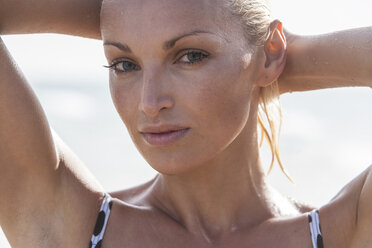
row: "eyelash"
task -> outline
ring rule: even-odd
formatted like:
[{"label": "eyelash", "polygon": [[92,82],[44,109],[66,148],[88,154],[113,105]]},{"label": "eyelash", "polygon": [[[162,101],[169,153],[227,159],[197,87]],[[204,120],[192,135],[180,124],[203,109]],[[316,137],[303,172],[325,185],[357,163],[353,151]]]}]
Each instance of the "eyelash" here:
[{"label": "eyelash", "polygon": [[[201,59],[197,61],[191,62],[180,62],[180,63],[188,65],[193,65],[201,62],[209,57],[209,54],[203,51],[199,50],[187,50],[186,52],[181,55],[177,61],[178,61],[185,56],[192,54],[199,54],[201,55]],[[111,65],[107,65],[109,66],[104,65],[104,67],[114,71],[117,73],[128,73],[134,70],[139,70],[138,67],[139,66],[135,66],[138,68],[132,70],[126,71],[119,69],[116,67],[121,63],[128,62],[133,64],[134,66],[135,64],[129,60],[121,59],[117,59],[112,62]]]},{"label": "eyelash", "polygon": [[209,56],[209,54],[200,50],[189,50],[185,51],[182,55],[178,60],[179,60],[185,56],[191,54],[201,54],[202,58],[199,60],[195,62],[180,62],[182,63],[191,65],[194,64],[202,62],[203,60],[208,58]]}]

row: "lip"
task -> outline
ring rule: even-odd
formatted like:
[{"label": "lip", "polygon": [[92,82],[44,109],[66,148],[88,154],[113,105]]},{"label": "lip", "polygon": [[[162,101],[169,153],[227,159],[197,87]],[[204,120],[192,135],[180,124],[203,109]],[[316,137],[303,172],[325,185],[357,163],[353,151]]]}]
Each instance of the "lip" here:
[{"label": "lip", "polygon": [[143,136],[147,143],[153,146],[166,146],[171,144],[177,141],[186,135],[190,129],[191,128],[182,128],[184,129],[172,130],[168,130],[164,132],[159,132],[157,128],[157,132],[141,132],[142,136]]},{"label": "lip", "polygon": [[140,130],[141,133],[162,133],[166,132],[175,131],[186,129],[187,129],[186,127],[178,125],[164,124],[163,125],[155,126],[148,126],[141,129]]}]

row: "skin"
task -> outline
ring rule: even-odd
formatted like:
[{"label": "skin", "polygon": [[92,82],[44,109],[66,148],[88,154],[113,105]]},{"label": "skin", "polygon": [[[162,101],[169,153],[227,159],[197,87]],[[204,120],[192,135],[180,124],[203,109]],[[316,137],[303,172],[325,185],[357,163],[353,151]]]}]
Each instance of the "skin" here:
[{"label": "skin", "polygon": [[[230,21],[229,16],[222,18],[218,10],[221,6],[214,1],[189,1],[176,6],[170,1],[159,2],[129,1],[125,3],[129,8],[123,13],[123,2],[117,1],[103,4],[101,28],[106,54],[109,64],[118,59],[130,60],[141,69],[128,72],[110,71],[110,87],[114,103],[132,138],[138,149],[150,165],[160,173],[151,185],[147,197],[141,200],[147,205],[167,213],[197,238],[204,239],[208,243],[214,243],[233,231],[254,226],[270,218],[281,214],[281,207],[274,208],[267,206],[272,192],[266,184],[259,160],[256,128],[257,124],[258,78],[268,77],[267,72],[257,68],[264,60],[257,48],[250,45],[243,37],[240,25]],[[159,148],[149,146],[138,131],[141,127],[161,123],[176,123],[192,129],[181,141],[168,146]],[[207,52],[209,57],[194,65],[188,65],[183,61],[189,61],[182,51],[192,48]],[[190,36],[179,40],[172,49],[164,52],[162,45],[164,41],[194,30],[206,30],[211,33]],[[117,48],[117,42],[130,47],[132,53],[125,52]],[[170,9],[166,15],[160,17],[156,15],[164,8]],[[145,36],[153,37],[151,43],[146,42]],[[119,33],[116,27],[121,27],[124,31]],[[166,30],[153,28],[167,26]],[[297,213],[293,207],[288,211]],[[276,68],[279,74],[282,68]],[[284,204],[291,205],[283,199]],[[135,32],[139,35],[128,35]]]},{"label": "skin", "polygon": [[[271,35],[262,47],[254,47],[245,40],[238,21],[226,14],[221,5],[222,1],[201,0],[179,1],[175,5],[173,0],[133,1],[107,0],[101,8],[101,34],[97,30],[97,20],[93,18],[99,11],[98,2],[81,1],[77,6],[71,1],[61,1],[58,9],[43,0],[32,6],[23,3],[2,0],[0,4],[10,12],[1,17],[1,33],[48,32],[75,34],[73,30],[82,22],[78,35],[103,39],[105,52],[109,64],[118,59],[131,61],[136,69],[125,74],[110,70],[110,87],[114,103],[137,148],[152,167],[160,173],[152,180],[135,188],[111,193],[115,200],[103,243],[103,247],[179,247],[276,247],[312,247],[306,213],[314,208],[287,199],[279,194],[265,182],[258,150],[257,137],[257,107],[260,88],[270,84],[279,77],[281,93],[344,86],[344,73],[348,69],[349,86],[371,86],[372,76],[366,68],[372,64],[372,51],[370,29],[333,34],[329,36],[303,37],[287,34],[288,50],[280,21],[274,21],[270,27]],[[0,224],[13,247],[24,247],[25,242],[30,247],[86,247],[91,236],[104,190],[57,135],[50,130],[41,106],[7,52],[4,44],[0,42],[0,165],[2,176],[0,183]],[[372,181],[369,168],[350,183],[328,204],[319,209],[325,247],[367,247],[371,245],[370,234],[372,196]],[[146,143],[138,131],[145,126],[159,123],[178,124],[190,128],[188,134],[175,143],[165,147],[153,147]],[[180,51],[190,48],[207,53],[208,57],[195,64],[186,64],[190,58]],[[194,30],[203,30],[208,32],[182,38],[169,50],[163,51],[164,42]],[[344,52],[356,55],[345,60],[345,53],[329,56],[351,42],[358,44]],[[30,22],[21,17],[17,19],[13,9],[32,15]],[[309,54],[319,61],[328,61],[321,67],[307,59]],[[129,46],[132,53],[121,51],[119,43]],[[343,40],[343,44],[330,42],[335,37]],[[68,10],[86,14],[84,19]],[[354,65],[359,61],[365,62],[359,68]],[[45,13],[35,14],[45,8]],[[118,64],[115,69],[120,69],[123,64]],[[11,202],[13,211],[8,211]]]},{"label": "skin", "polygon": [[321,35],[301,36],[286,32],[288,46],[287,55],[287,63],[285,69],[279,79],[280,94],[291,92],[313,90],[329,88],[357,86],[372,87],[372,72],[371,68],[372,58],[372,51],[371,47],[372,41],[372,27],[364,27]]}]

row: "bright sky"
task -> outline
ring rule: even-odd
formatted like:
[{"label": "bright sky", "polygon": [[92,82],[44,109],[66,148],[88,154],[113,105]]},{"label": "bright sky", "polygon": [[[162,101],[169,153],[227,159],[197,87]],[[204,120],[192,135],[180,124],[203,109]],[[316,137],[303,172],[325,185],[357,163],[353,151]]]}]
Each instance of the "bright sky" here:
[{"label": "bright sky", "polygon": [[371,13],[372,5],[372,1],[366,0],[314,0],[310,1],[298,0],[272,0],[271,2],[274,14],[283,21],[286,26],[292,31],[301,34],[314,34],[363,26],[372,25],[372,18]]}]

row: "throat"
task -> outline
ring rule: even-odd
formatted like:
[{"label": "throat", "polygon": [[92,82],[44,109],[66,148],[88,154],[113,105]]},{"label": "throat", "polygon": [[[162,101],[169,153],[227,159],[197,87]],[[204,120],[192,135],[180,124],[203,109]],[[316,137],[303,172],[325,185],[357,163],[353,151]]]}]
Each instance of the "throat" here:
[{"label": "throat", "polygon": [[178,187],[171,184],[160,174],[155,182],[153,204],[164,213],[194,236],[202,239],[210,243],[216,242],[236,232],[243,230],[252,229],[269,220],[277,217],[298,215],[300,213],[291,202],[267,185],[255,186],[245,186],[233,184],[229,185],[221,185],[222,190],[212,189],[198,185],[199,189],[195,189],[195,185],[191,184]]}]

